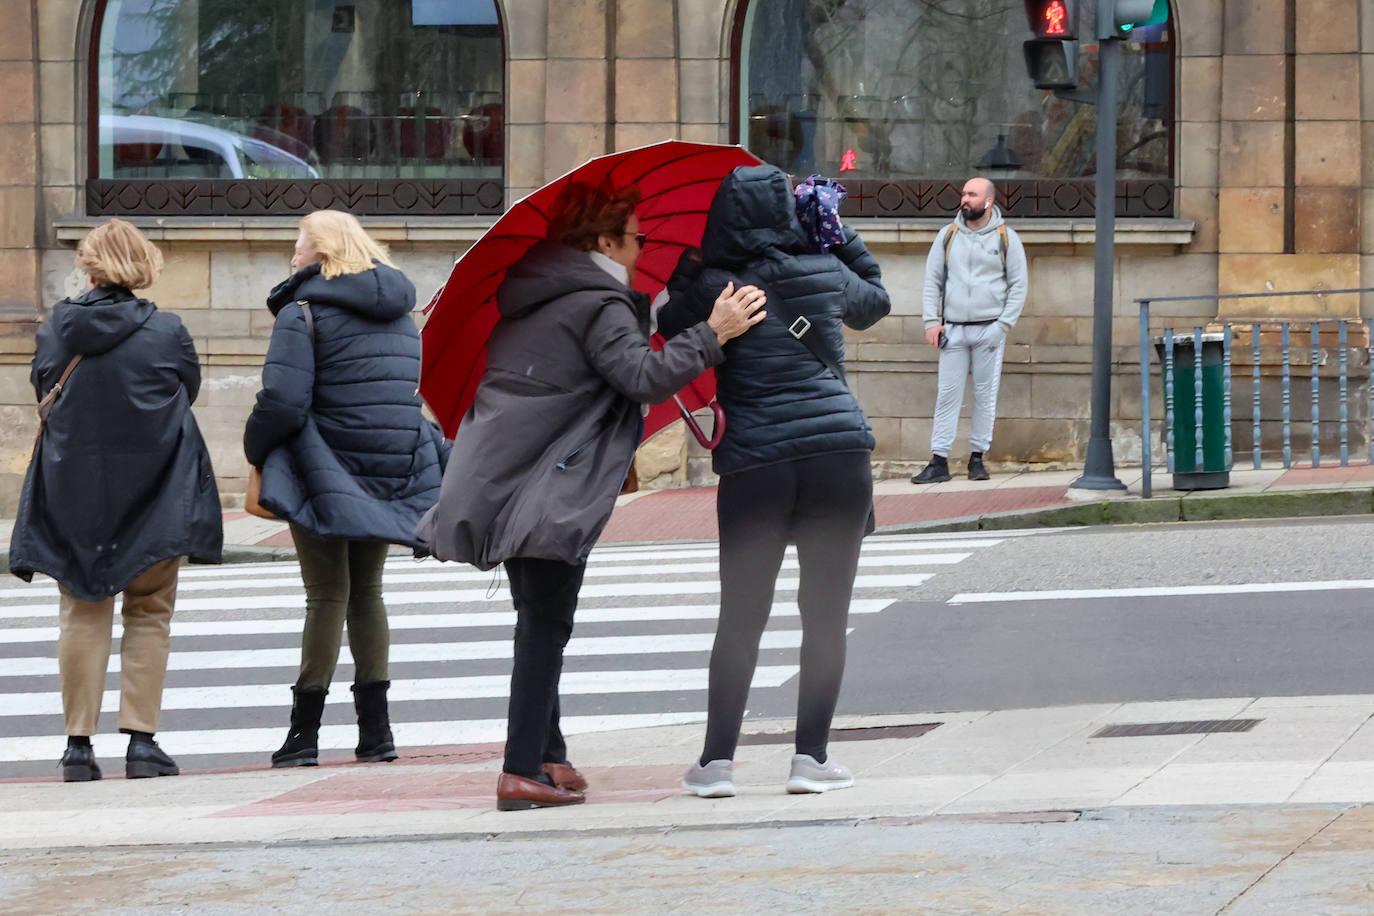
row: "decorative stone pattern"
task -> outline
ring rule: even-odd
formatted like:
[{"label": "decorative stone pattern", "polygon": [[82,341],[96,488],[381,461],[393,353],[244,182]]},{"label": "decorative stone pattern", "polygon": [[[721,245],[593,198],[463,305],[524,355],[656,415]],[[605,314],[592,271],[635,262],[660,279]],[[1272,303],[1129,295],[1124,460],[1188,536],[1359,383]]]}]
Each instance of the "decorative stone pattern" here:
[{"label": "decorative stone pattern", "polygon": [[[963,179],[944,181],[894,181],[862,180],[845,182],[849,193],[841,208],[841,216],[889,218],[946,216],[958,210]],[[1091,217],[1095,214],[1096,198],[1093,181],[1025,179],[996,181],[998,205],[1007,217]],[[1174,189],[1171,182],[1152,180],[1118,181],[1116,193],[1116,216],[1121,217],[1172,217],[1174,213]]]},{"label": "decorative stone pattern", "polygon": [[320,209],[340,208],[361,216],[453,216],[498,215],[504,211],[502,182],[489,179],[276,181],[264,180],[140,181],[88,179],[86,183],[87,214],[94,216],[267,216],[302,215]]}]

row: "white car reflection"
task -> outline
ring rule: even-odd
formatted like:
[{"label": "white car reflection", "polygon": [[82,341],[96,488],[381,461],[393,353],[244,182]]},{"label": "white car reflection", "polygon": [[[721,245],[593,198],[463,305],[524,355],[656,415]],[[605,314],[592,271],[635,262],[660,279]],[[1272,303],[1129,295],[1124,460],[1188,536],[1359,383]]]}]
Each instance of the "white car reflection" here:
[{"label": "white car reflection", "polygon": [[321,176],[311,164],[287,151],[262,140],[193,121],[142,115],[102,114],[100,118],[100,154],[103,172],[113,178],[174,179],[313,179]]}]

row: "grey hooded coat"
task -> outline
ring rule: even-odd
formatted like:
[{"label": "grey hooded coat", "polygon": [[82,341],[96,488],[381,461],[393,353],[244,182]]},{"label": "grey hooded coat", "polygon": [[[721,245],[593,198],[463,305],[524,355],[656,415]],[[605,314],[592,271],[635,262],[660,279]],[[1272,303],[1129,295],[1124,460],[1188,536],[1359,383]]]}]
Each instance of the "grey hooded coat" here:
[{"label": "grey hooded coat", "polygon": [[437,505],[421,520],[417,535],[439,559],[463,561],[485,570],[513,557],[549,559],[572,564],[585,560],[608,520],[643,432],[640,402],[660,403],[724,357],[715,334],[703,321],[684,331],[658,353],[648,346],[648,298],[623,286],[582,251],[544,241],[510,269],[497,297],[502,318],[488,340],[486,369],[472,405],[456,434]]}]

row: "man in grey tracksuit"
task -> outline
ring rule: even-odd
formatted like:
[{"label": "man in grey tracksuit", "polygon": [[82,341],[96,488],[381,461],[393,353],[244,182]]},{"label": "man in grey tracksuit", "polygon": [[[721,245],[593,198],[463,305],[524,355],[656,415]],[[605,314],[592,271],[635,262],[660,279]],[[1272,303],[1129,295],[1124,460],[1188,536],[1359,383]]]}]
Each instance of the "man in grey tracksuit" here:
[{"label": "man in grey tracksuit", "polygon": [[953,224],[940,231],[927,259],[923,297],[923,317],[927,342],[939,348],[938,389],[931,439],[933,459],[911,482],[921,484],[950,480],[947,457],[955,438],[966,378],[972,372],[974,405],[972,413],[968,475],[973,480],[989,479],[981,458],[991,443],[1003,355],[1007,336],[1021,314],[1028,288],[1025,251],[1016,233],[1005,225],[1000,210],[994,205],[995,189],[989,180],[975,176],[963,186],[960,211]]}]

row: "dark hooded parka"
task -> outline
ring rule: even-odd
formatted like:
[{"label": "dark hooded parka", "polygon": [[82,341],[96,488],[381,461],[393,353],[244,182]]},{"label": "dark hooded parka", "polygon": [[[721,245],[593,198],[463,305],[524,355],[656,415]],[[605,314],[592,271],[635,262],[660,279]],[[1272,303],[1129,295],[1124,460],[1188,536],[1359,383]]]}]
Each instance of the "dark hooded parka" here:
[{"label": "dark hooded parka", "polygon": [[26,476],[9,555],[11,572],[28,581],[36,571],[50,576],[81,600],[97,601],[119,593],[153,564],[183,555],[195,562],[219,563],[222,545],[221,507],[208,452],[191,410],[200,386],[200,369],[192,339],[179,318],[119,287],[97,287],[81,296],[59,302],[38,332],[31,379],[39,399],[53,387],[75,354],[83,357],[57,400]]},{"label": "dark hooded parka", "polygon": [[716,335],[703,320],[688,328],[659,353],[648,344],[648,297],[628,288],[595,262],[591,254],[547,241],[537,245],[509,270],[497,296],[501,318],[488,341],[486,369],[472,405],[457,433],[439,502],[423,521],[419,532],[439,559],[464,561],[485,570],[513,557],[549,559],[571,564],[585,560],[610,516],[643,432],[640,403],[661,403],[723,357]]},{"label": "dark hooded parka", "polygon": [[717,372],[717,397],[728,418],[723,439],[712,455],[716,472],[724,474],[817,454],[870,450],[875,446],[870,424],[844,380],[834,374],[787,330],[792,319],[803,316],[841,370],[844,363],[844,326],[862,331],[888,314],[891,300],[881,282],[879,266],[856,233],[846,225],[844,243],[821,254],[806,237],[796,216],[795,199],[785,173],[773,166],[739,167],[723,180],[710,208],[699,261],[685,255],[669,284],[670,300],[658,313],[659,331],[669,337],[703,318],[726,283],[758,285],[767,293],[769,317],[745,334],[725,344],[725,361]]},{"label": "dark hooded parka", "polygon": [[[325,279],[317,263],[299,270],[270,293],[267,304],[276,319],[263,372],[263,387],[245,428],[244,447],[249,463],[262,469],[261,505],[320,537],[383,541],[423,548],[412,533],[421,515],[437,499],[445,447],[437,427],[423,417],[418,389],[421,340],[411,314],[415,304],[415,288],[399,270],[379,263],[368,271]],[[307,325],[302,302],[309,303],[313,326]]]}]

